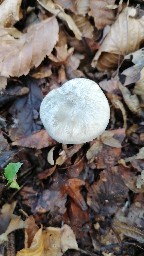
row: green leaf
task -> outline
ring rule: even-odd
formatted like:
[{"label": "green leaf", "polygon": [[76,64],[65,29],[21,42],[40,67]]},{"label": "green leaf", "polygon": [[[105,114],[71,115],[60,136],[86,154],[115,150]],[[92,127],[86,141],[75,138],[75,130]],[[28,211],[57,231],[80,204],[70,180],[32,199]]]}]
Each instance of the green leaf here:
[{"label": "green leaf", "polygon": [[15,181],[17,180],[13,180],[10,185],[9,187],[11,188],[20,189],[20,188],[17,182]]},{"label": "green leaf", "polygon": [[5,177],[8,181],[8,183],[14,182],[13,181],[18,171],[22,165],[23,163],[18,162],[16,163],[10,163],[5,167],[4,172]]}]

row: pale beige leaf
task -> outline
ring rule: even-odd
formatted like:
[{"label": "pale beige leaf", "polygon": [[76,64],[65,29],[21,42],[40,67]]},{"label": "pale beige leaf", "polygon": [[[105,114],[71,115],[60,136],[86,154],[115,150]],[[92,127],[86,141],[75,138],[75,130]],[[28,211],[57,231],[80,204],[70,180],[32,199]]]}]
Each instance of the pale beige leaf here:
[{"label": "pale beige leaf", "polygon": [[94,28],[91,24],[88,19],[88,17],[84,17],[80,15],[73,15],[72,17],[80,31],[81,31],[83,37],[89,38],[93,38],[93,34]]},{"label": "pale beige leaf", "polygon": [[140,103],[138,98],[137,95],[132,95],[130,91],[127,87],[124,87],[119,81],[119,89],[120,89],[123,96],[125,102],[130,110],[131,111],[135,114],[140,115],[141,113]]},{"label": "pale beige leaf", "polygon": [[49,59],[50,59],[55,62],[57,63],[66,62],[66,60],[67,60],[69,56],[71,56],[74,50],[74,48],[70,47],[72,48],[68,49],[67,44],[66,45],[60,46],[55,47],[56,52],[56,56],[55,56],[52,54],[49,55]]},{"label": "pale beige leaf", "polygon": [[[110,65],[112,61],[111,59],[113,55],[114,58],[115,56],[115,62],[112,63],[111,68],[111,69],[115,68],[115,65],[119,65],[118,64],[120,60],[120,56],[124,56],[129,53],[133,52],[139,49],[140,45],[144,39],[144,16],[140,17],[136,17],[136,9],[130,7],[126,7],[119,16],[115,23],[112,25],[110,30],[103,42],[101,46],[95,56],[92,62],[92,66],[102,70],[106,70],[109,68],[108,61],[109,60]],[[98,67],[100,62],[102,62],[103,60],[103,67]],[[105,62],[106,60],[106,64],[105,66]]]},{"label": "pale beige leaf", "polygon": [[112,6],[115,2],[115,0],[90,0],[89,4],[90,6],[90,10],[89,15],[94,17],[95,25],[98,29],[103,29],[106,25],[110,25],[114,22],[115,18],[115,16],[114,11],[110,9],[107,7],[110,3]]},{"label": "pale beige leaf", "polygon": [[75,2],[76,6],[77,14],[85,16],[88,12],[89,10],[89,0],[76,0],[76,4]]},{"label": "pale beige leaf", "polygon": [[0,76],[0,91],[3,89],[5,89],[7,84],[7,78],[3,76]]},{"label": "pale beige leaf", "polygon": [[5,0],[1,3],[0,8],[0,25],[2,25],[8,27],[12,26],[15,22],[19,20],[19,11],[22,0],[17,0],[11,1],[13,0]]},{"label": "pale beige leaf", "polygon": [[110,131],[105,131],[100,137],[102,142],[104,142],[102,143],[111,147],[121,148],[121,144],[119,140],[114,138],[113,135],[114,137],[114,132]]},{"label": "pale beige leaf", "polygon": [[81,40],[82,35],[80,31],[74,21],[71,17],[70,15],[66,14],[62,8],[55,4],[50,0],[40,0],[42,1],[37,0],[40,5],[48,11],[53,14],[57,16],[67,24],[70,30],[72,30],[75,35],[76,38],[80,40]]},{"label": "pale beige leaf", "polygon": [[35,67],[39,66],[42,61],[46,55],[49,56],[52,50],[58,39],[58,30],[59,30],[57,21],[55,17],[50,18],[45,20],[37,24],[32,25],[28,30],[26,34],[24,34],[18,39],[13,38],[12,36],[8,35],[1,37],[0,46],[0,75],[8,77],[11,76],[19,76],[28,74],[30,69],[35,66]]},{"label": "pale beige leaf", "polygon": [[56,4],[60,5],[63,9],[67,9],[73,12],[77,12],[76,11],[75,1],[73,0],[54,0],[53,2]]},{"label": "pale beige leaf", "polygon": [[143,68],[140,73],[140,79],[137,81],[135,86],[133,92],[134,93],[138,95],[139,95],[143,102],[144,102],[144,68]]},{"label": "pale beige leaf", "polygon": [[74,249],[78,250],[77,241],[76,243],[75,236],[72,230],[68,225],[65,225],[61,228],[49,227],[42,231],[42,229],[39,229],[35,235],[33,239],[33,241],[30,247],[31,248],[25,248],[18,252],[16,256],[26,256],[24,255],[31,256],[62,256],[65,251],[69,249]]},{"label": "pale beige leaf", "polygon": [[123,126],[126,130],[127,127],[127,114],[124,106],[121,99],[119,98],[120,97],[114,94],[110,94],[108,97],[112,104],[115,109],[119,109],[121,111],[123,118],[124,123]]},{"label": "pale beige leaf", "polygon": [[67,251],[69,249],[73,249],[78,250],[78,245],[76,241],[75,235],[73,231],[70,226],[69,226],[65,224],[61,229],[61,248],[63,253]]}]

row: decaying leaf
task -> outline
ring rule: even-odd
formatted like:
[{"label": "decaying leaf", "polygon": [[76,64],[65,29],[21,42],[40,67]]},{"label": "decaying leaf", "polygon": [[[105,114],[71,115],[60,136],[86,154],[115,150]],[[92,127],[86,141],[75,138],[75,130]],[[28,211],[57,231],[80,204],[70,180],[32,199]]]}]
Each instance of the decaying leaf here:
[{"label": "decaying leaf", "polygon": [[140,73],[140,79],[137,81],[135,86],[133,92],[134,93],[139,96],[142,100],[144,103],[144,85],[143,87],[144,83],[144,68],[143,68]]},{"label": "decaying leaf", "polygon": [[109,215],[114,214],[120,205],[123,204],[128,195],[128,190],[123,181],[120,173],[118,167],[112,167],[111,169],[105,170],[101,172],[100,176],[100,180],[96,182],[89,188],[87,200],[88,205],[96,212],[100,214],[105,216]]},{"label": "decaying leaf", "polygon": [[57,21],[55,17],[51,17],[37,24],[32,25],[28,30],[26,34],[23,34],[20,38],[16,39],[6,33],[6,36],[1,37],[0,46],[0,75],[7,77],[12,76],[16,76],[27,75],[31,68],[35,66],[35,67],[39,66],[42,61],[46,55],[50,55],[51,52],[58,39],[58,30],[59,30]]},{"label": "decaying leaf", "polygon": [[25,255],[30,256],[62,256],[64,252],[68,250],[69,249],[73,249],[78,250],[78,246],[76,241],[75,236],[72,230],[69,226],[65,224],[62,228],[59,228],[49,227],[44,230],[40,229],[37,232],[34,237],[31,245],[29,248],[25,248],[18,252],[16,256],[21,256]]},{"label": "decaying leaf", "polygon": [[74,201],[79,207],[81,207],[82,210],[87,210],[87,206],[85,201],[83,197],[80,192],[80,187],[86,184],[85,183],[85,182],[79,179],[75,178],[71,179],[68,179],[66,183],[64,185],[64,190]]},{"label": "decaying leaf", "polygon": [[0,218],[0,244],[1,244],[6,241],[7,241],[8,237],[7,236],[12,232],[18,229],[24,228],[25,225],[21,218],[18,216],[13,214],[14,208],[15,210],[16,202],[11,203],[13,204],[5,204],[2,209],[1,211]]},{"label": "decaying leaf", "polygon": [[98,51],[95,56],[93,60],[92,65],[93,67],[97,67],[100,70],[106,70],[111,68],[111,69],[115,68],[115,65],[119,66],[118,65],[121,60],[121,58],[127,54],[135,51],[139,48],[141,43],[144,39],[144,15],[141,17],[137,17],[137,9],[135,9],[131,7],[126,7],[120,14],[118,18],[115,22],[111,27],[110,31],[107,35]]},{"label": "decaying leaf", "polygon": [[32,148],[41,149],[55,144],[54,140],[49,136],[46,130],[41,130],[37,132],[36,132],[29,136],[23,137],[14,141],[12,144],[12,145],[25,147]]},{"label": "decaying leaf", "polygon": [[82,36],[80,31],[73,20],[70,15],[66,14],[63,9],[59,6],[55,4],[50,0],[38,0],[38,2],[40,5],[51,13],[57,16],[64,21],[65,21],[68,26],[73,32],[74,33],[76,38],[80,40]]},{"label": "decaying leaf", "polygon": [[63,9],[67,9],[73,12],[77,12],[76,11],[75,1],[73,0],[66,0],[68,1],[62,0],[54,0],[53,2],[58,5],[60,5]]},{"label": "decaying leaf", "polygon": [[107,25],[109,25],[113,23],[115,19],[115,15],[113,10],[108,8],[109,3],[110,4],[114,4],[115,2],[115,0],[103,0],[105,1],[97,0],[90,0],[89,4],[90,6],[90,10],[89,15],[93,16],[94,17],[95,25],[98,29],[102,29]]},{"label": "decaying leaf", "polygon": [[144,242],[144,232],[139,229],[129,225],[126,223],[124,223],[118,220],[114,220],[113,227],[115,231],[119,233],[123,233],[126,236],[134,239],[139,242],[143,244]]},{"label": "decaying leaf", "polygon": [[17,0],[13,1],[9,0],[5,0],[1,3],[0,8],[0,25],[2,25],[6,27],[8,27],[12,26],[15,22],[19,20],[20,7],[22,0]]}]

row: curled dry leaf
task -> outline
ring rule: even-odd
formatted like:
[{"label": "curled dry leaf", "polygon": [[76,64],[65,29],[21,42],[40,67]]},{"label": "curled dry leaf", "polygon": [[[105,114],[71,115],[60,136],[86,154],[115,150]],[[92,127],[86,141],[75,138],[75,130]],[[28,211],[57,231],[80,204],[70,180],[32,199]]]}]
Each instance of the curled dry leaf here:
[{"label": "curled dry leaf", "polygon": [[5,204],[2,209],[1,211],[0,218],[0,244],[1,244],[6,241],[7,241],[8,237],[7,236],[12,232],[18,229],[24,228],[25,224],[21,219],[19,216],[13,214],[14,208],[15,210],[16,202],[11,203],[13,204]]},{"label": "curled dry leaf", "polygon": [[124,223],[120,221],[115,219],[113,223],[113,227],[114,229],[117,233],[121,233],[126,236],[134,239],[139,242],[143,244],[144,242],[144,232],[139,229],[134,227],[134,226],[129,225],[126,223]]},{"label": "curled dry leaf", "polygon": [[54,0],[53,2],[58,5],[60,5],[63,9],[67,9],[73,12],[77,12],[76,11],[75,1],[73,0],[66,0],[68,1],[62,0]]},{"label": "curled dry leaf", "polygon": [[35,66],[35,67],[39,66],[42,61],[46,55],[48,56],[51,52],[58,39],[58,30],[59,30],[57,21],[55,17],[50,18],[45,20],[39,23],[33,25],[28,29],[27,33],[22,35],[18,40],[7,34],[1,38],[0,45],[0,75],[8,77],[11,76],[16,76],[27,75],[30,69]]},{"label": "curled dry leaf", "polygon": [[9,0],[5,0],[1,3],[0,8],[0,25],[2,25],[6,27],[8,27],[12,26],[15,22],[19,20],[20,7],[22,0],[17,0],[13,1]]},{"label": "curled dry leaf", "polygon": [[55,4],[50,0],[40,0],[42,1],[37,0],[40,5],[48,11],[53,14],[57,16],[67,24],[70,30],[72,30],[75,35],[76,38],[80,40],[81,40],[82,35],[80,31],[76,25],[74,21],[71,17],[71,16],[65,13],[63,9],[59,6]]},{"label": "curled dry leaf", "polygon": [[31,246],[29,248],[25,248],[18,252],[16,256],[25,256],[23,255],[32,256],[46,256],[44,255],[51,256],[62,256],[64,252],[68,250],[69,249],[74,249],[78,250],[78,246],[76,241],[75,236],[72,230],[68,225],[65,225],[61,228],[59,228],[49,227],[44,230],[40,229],[38,231],[35,235],[32,242]]},{"label": "curled dry leaf", "polygon": [[76,0],[75,2],[77,14],[85,16],[88,12],[89,10],[89,0]]},{"label": "curled dry leaf", "polygon": [[68,50],[67,43],[66,45],[60,46],[55,47],[56,52],[56,56],[55,56],[52,54],[50,54],[49,59],[50,59],[54,62],[60,64],[60,65],[66,62],[69,57],[70,56],[71,56],[74,50],[74,48],[72,47],[69,49]]},{"label": "curled dry leaf", "polygon": [[91,24],[88,19],[88,17],[84,17],[80,15],[74,15],[72,16],[77,26],[81,32],[83,37],[89,38],[93,38],[93,34],[94,28]]},{"label": "curled dry leaf", "polygon": [[141,110],[140,103],[138,98],[137,95],[132,95],[130,91],[127,87],[124,87],[119,81],[119,88],[123,96],[123,98],[126,104],[132,113],[133,112],[135,114],[140,115],[142,111]]},{"label": "curled dry leaf", "polygon": [[137,16],[137,10],[133,8],[129,7],[126,7],[120,14],[118,18],[113,25],[112,25],[110,30],[103,42],[101,46],[95,56],[92,62],[92,67],[96,67],[100,70],[106,70],[111,68],[111,69],[115,68],[116,65],[118,65],[124,55],[135,51],[139,49],[140,45],[144,39],[144,16],[138,17]]},{"label": "curled dry leaf", "polygon": [[115,15],[113,10],[108,8],[109,3],[110,4],[114,4],[115,2],[115,0],[90,0],[89,4],[90,6],[90,10],[89,15],[94,17],[95,25],[98,29],[102,29],[107,25],[109,25],[113,23],[115,19]]},{"label": "curled dry leaf", "polygon": [[127,126],[127,114],[123,103],[122,102],[121,98],[118,96],[114,94],[108,93],[107,96],[108,98],[111,102],[114,108],[115,109],[119,109],[121,111],[123,118],[123,122],[124,122],[123,126],[126,130]]}]

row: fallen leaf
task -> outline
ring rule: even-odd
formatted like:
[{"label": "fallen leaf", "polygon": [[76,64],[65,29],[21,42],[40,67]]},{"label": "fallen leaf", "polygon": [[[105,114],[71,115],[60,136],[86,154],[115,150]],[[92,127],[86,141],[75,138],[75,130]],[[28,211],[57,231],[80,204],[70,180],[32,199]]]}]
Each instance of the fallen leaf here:
[{"label": "fallen leaf", "polygon": [[134,239],[139,242],[143,244],[144,242],[144,232],[137,228],[129,225],[126,223],[124,223],[120,221],[115,219],[113,223],[113,227],[115,231],[119,233],[123,233],[126,236]]},{"label": "fallen leaf", "polygon": [[111,169],[105,170],[100,173],[100,180],[99,180],[92,185],[88,190],[87,201],[88,205],[96,212],[104,216],[110,215],[109,216],[114,214],[118,208],[124,204],[125,200],[128,196],[128,190],[124,183],[124,182],[119,171],[118,167],[112,167]]},{"label": "fallen leaf", "polygon": [[2,132],[0,130],[0,152],[1,154],[4,150],[5,151],[9,149],[9,145],[7,141],[4,137]]},{"label": "fallen leaf", "polygon": [[[46,55],[49,56],[55,45],[58,39],[58,30],[59,30],[57,21],[55,17],[51,17],[41,22],[35,24],[29,27],[26,34],[23,34],[20,38],[16,39],[6,33],[6,36],[1,37],[0,46],[0,59],[1,57],[0,66],[0,75],[7,77],[12,76],[16,76],[27,75],[32,67],[38,67]],[[41,40],[38,39],[41,38]]]},{"label": "fallen leaf", "polygon": [[75,1],[76,9],[77,14],[85,16],[88,12],[89,10],[89,0],[77,0]]},{"label": "fallen leaf", "polygon": [[18,252],[17,255],[18,256],[28,255],[29,256],[46,256],[44,255],[51,256],[62,256],[64,252],[68,250],[69,249],[73,249],[78,250],[78,246],[76,241],[75,236],[72,230],[68,225],[65,225],[61,228],[49,227],[42,231],[42,229],[39,229],[37,233],[35,235],[33,239],[33,241],[30,247],[31,248],[25,248]]},{"label": "fallen leaf", "polygon": [[115,20],[115,15],[114,11],[108,8],[108,4],[114,4],[115,2],[115,0],[103,0],[105,1],[97,0],[91,0],[89,1],[90,9],[89,15],[94,17],[95,24],[96,28],[101,29],[102,29],[107,25],[111,25]]},{"label": "fallen leaf", "polygon": [[20,7],[21,5],[22,0],[17,0],[13,1],[9,0],[4,0],[0,5],[0,25],[3,25],[5,27],[9,27],[16,23],[15,22],[19,20]]},{"label": "fallen leaf", "polygon": [[39,131],[31,134],[31,135],[24,137],[21,138],[16,140],[11,144],[14,146],[18,146],[32,148],[41,149],[46,147],[51,146],[55,144],[55,141],[48,135],[47,131],[42,129],[42,130]]},{"label": "fallen leaf", "polygon": [[75,178],[71,179],[68,179],[65,183],[63,187],[66,194],[67,193],[69,195],[80,208],[85,211],[86,209],[87,211],[87,206],[85,201],[83,197],[80,192],[80,187],[86,184],[85,183],[85,182],[79,179]]},{"label": "fallen leaf", "polygon": [[127,87],[124,87],[119,81],[119,88],[123,96],[123,98],[126,104],[131,111],[132,112],[135,114],[140,115],[142,114],[142,110],[141,109],[139,100],[137,96],[136,95],[132,95],[130,91]]},{"label": "fallen leaf", "polygon": [[115,22],[111,27],[110,31],[107,35],[98,51],[97,52],[92,62],[92,67],[96,67],[100,70],[106,70],[111,68],[111,69],[115,68],[115,66],[119,64],[122,58],[127,54],[135,51],[139,49],[140,45],[144,38],[144,15],[141,17],[137,17],[137,10],[132,7],[126,7],[120,14],[118,18]]},{"label": "fallen leaf", "polygon": [[2,209],[1,211],[0,218],[0,244],[1,244],[8,240],[8,235],[12,232],[18,229],[21,229],[25,227],[24,221],[18,216],[13,214],[14,208],[15,210],[16,202],[15,202],[11,204],[5,204]]},{"label": "fallen leaf", "polygon": [[65,21],[68,26],[70,30],[72,30],[75,35],[75,36],[78,40],[82,40],[81,39],[82,36],[80,31],[73,20],[70,15],[66,14],[63,9],[59,6],[55,4],[50,0],[37,0],[40,5],[45,9],[51,13],[57,16],[64,21]]},{"label": "fallen leaf", "polygon": [[74,48],[70,47],[72,48],[68,49],[67,45],[62,45],[64,46],[57,47],[59,46],[55,47],[56,52],[56,56],[55,56],[52,54],[49,55],[49,59],[50,59],[54,62],[58,63],[60,65],[64,64],[67,60],[70,55],[72,55],[72,54],[74,50]]},{"label": "fallen leaf", "polygon": [[0,91],[6,88],[7,84],[7,78],[3,76],[0,76]]},{"label": "fallen leaf", "polygon": [[83,37],[88,38],[93,38],[93,35],[94,27],[93,27],[88,19],[88,17],[84,17],[79,15],[73,15],[72,17],[80,31],[81,31]]},{"label": "fallen leaf", "polygon": [[[42,98],[42,93],[38,85],[38,81],[34,78],[26,77],[27,78],[23,78],[23,83],[26,84],[29,89],[29,94],[18,99],[14,102],[9,110],[9,112],[12,116],[13,120],[13,124],[11,126],[9,130],[9,134],[12,141],[15,141],[23,137],[31,135],[32,133],[37,131],[40,130],[41,126],[37,121],[39,116],[39,109],[43,96]],[[39,134],[38,134],[34,136],[39,136]]]},{"label": "fallen leaf", "polygon": [[73,12],[77,11],[76,10],[75,1],[71,0],[66,0],[68,1],[62,0],[54,0],[54,3],[61,6],[63,9],[67,9]]},{"label": "fallen leaf", "polygon": [[32,215],[28,217],[25,221],[25,247],[28,248],[31,246],[33,239],[35,235],[39,229],[35,222],[35,221]]}]

